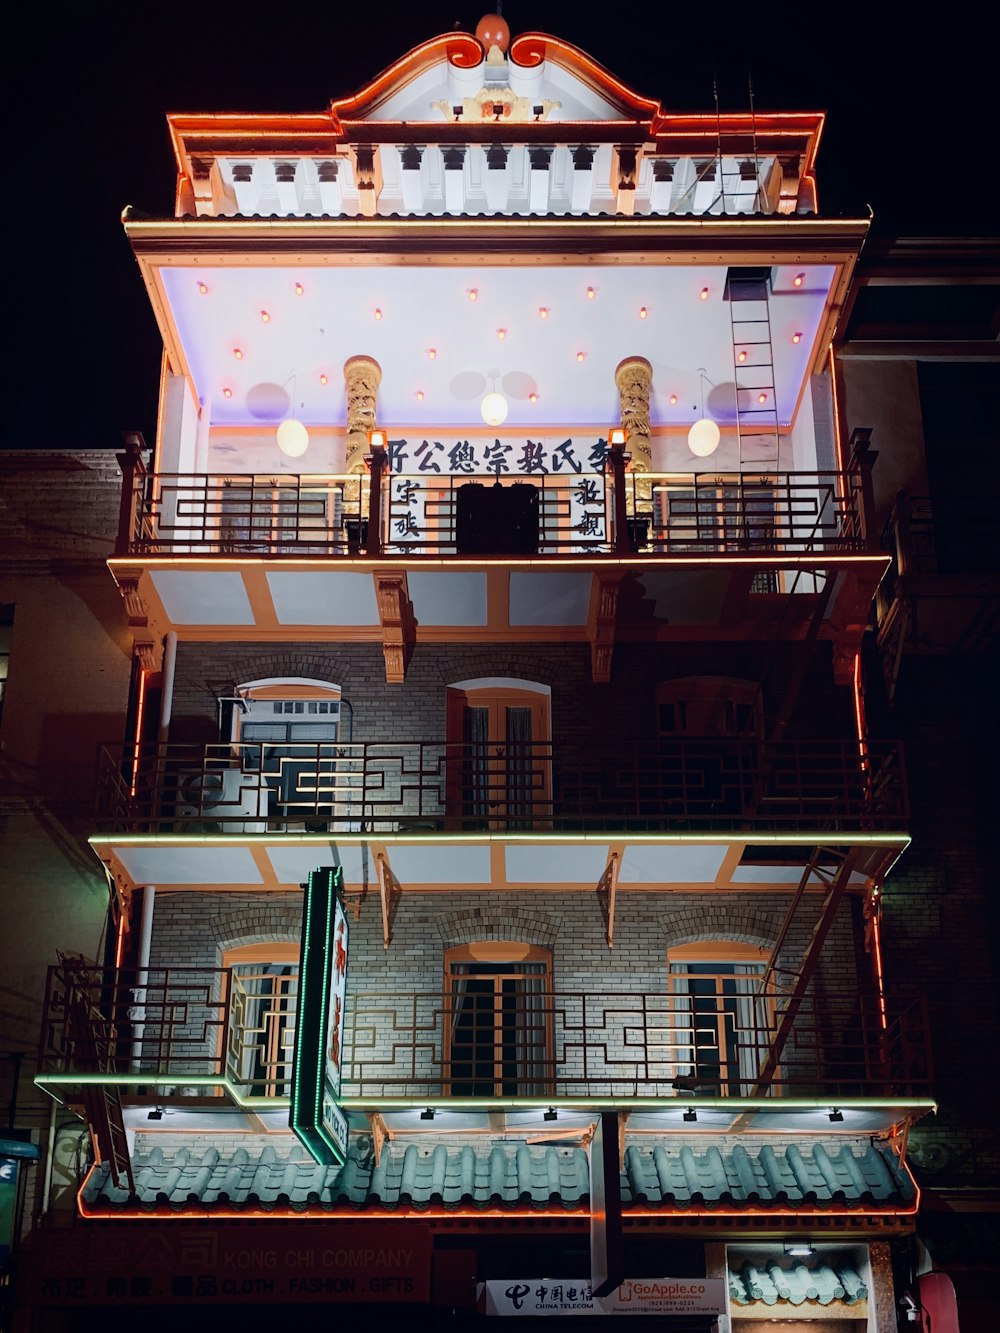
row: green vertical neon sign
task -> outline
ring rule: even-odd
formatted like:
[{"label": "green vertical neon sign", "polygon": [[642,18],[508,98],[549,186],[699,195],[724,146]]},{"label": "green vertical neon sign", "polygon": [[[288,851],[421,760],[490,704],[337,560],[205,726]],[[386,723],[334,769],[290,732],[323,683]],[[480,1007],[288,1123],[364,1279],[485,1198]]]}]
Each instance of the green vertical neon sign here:
[{"label": "green vertical neon sign", "polygon": [[339,1104],[346,982],[348,928],[341,895],[342,871],[339,866],[319,868],[310,873],[305,889],[299,976],[299,1004],[296,1024],[290,1126],[314,1160],[323,1165],[340,1165],[347,1159],[348,1119]]}]

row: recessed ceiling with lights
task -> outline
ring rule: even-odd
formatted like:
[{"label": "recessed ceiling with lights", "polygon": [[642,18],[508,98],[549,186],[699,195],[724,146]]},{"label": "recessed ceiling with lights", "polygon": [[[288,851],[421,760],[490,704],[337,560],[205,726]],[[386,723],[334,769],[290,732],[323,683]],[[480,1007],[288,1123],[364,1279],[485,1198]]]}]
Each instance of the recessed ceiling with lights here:
[{"label": "recessed ceiling with lights", "polygon": [[[485,394],[498,391],[508,404],[507,428],[605,426],[620,414],[614,369],[625,356],[645,357],[653,366],[652,424],[686,431],[702,414],[702,387],[707,414],[724,426],[735,422],[735,375],[761,353],[734,344],[730,305],[725,296],[725,267],[704,265],[605,264],[592,267],[563,263],[527,266],[340,265],[325,267],[155,267],[164,335],[173,363],[190,376],[197,400],[210,403],[213,425],[272,428],[289,414],[309,426],[342,426],[346,418],[343,365],[353,355],[373,356],[383,368],[378,398],[380,426],[475,428],[482,425],[480,405]],[[768,312],[779,425],[791,425],[805,381],[824,349],[820,344],[837,275],[836,265],[775,266]]]}]

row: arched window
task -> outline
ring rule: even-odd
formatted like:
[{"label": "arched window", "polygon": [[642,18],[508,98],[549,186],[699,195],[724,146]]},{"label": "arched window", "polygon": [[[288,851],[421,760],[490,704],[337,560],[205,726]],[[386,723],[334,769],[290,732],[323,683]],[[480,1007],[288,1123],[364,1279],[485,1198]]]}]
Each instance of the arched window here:
[{"label": "arched window", "polygon": [[447,688],[448,791],[448,813],[460,827],[530,827],[533,821],[551,815],[551,790],[550,689],[545,686],[510,678],[487,678],[462,682]]},{"label": "arched window", "polygon": [[222,956],[222,966],[231,969],[229,1019],[227,1033],[226,1067],[248,1097],[286,1097],[290,1095],[295,1034],[300,946],[292,941],[241,946],[225,951]]},{"label": "arched window", "polygon": [[451,1096],[462,1097],[527,1096],[545,1095],[551,1087],[553,1074],[551,964],[551,951],[541,946],[513,942],[485,941],[447,949],[445,956],[445,1045],[446,1059],[445,1082]]},{"label": "arched window", "polygon": [[668,950],[675,1068],[675,1091],[737,1096],[750,1093],[769,1050],[773,1027],[773,1008],[766,996],[759,995],[759,984],[770,956],[769,948],[721,940],[677,946]]},{"label": "arched window", "polygon": [[270,791],[268,814],[286,824],[300,822],[324,831],[350,789],[351,756],[342,742],[342,711],[344,707],[340,685],[306,678],[272,678],[241,684],[234,693],[231,738],[238,743],[242,770],[260,774]]}]

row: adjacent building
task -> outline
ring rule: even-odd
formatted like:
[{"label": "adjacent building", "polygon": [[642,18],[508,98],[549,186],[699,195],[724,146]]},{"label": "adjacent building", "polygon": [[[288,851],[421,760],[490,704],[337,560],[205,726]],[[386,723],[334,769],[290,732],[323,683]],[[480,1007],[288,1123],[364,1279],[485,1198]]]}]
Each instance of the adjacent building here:
[{"label": "adjacent building", "polygon": [[[864,303],[878,278],[857,268],[870,220],[824,215],[813,174],[822,114],[676,114],[635,92],[570,43],[535,33],[513,39],[493,16],[413,49],[356,94],[312,115],[172,115],[177,215],[123,219],[165,346],[156,440],[126,439],[116,537],[103,587],[120,591],[129,652],[113,657],[122,713],[100,758],[90,846],[111,890],[104,956],[71,938],[48,976],[36,1087],[86,1123],[93,1149],[71,1225],[40,1225],[26,1241],[22,1288],[38,1329],[60,1328],[83,1308],[202,1325],[226,1306],[312,1324],[340,1309],[466,1327],[499,1314],[624,1315],[639,1306],[688,1329],[895,1329],[928,1261],[913,1241],[922,1192],[907,1149],[936,1107],[924,981],[898,946],[934,948],[913,919],[907,766],[895,727],[925,592],[903,547],[882,545],[893,492],[913,479],[926,445],[879,395],[883,364],[864,352]],[[996,596],[986,568],[969,598]]]}]

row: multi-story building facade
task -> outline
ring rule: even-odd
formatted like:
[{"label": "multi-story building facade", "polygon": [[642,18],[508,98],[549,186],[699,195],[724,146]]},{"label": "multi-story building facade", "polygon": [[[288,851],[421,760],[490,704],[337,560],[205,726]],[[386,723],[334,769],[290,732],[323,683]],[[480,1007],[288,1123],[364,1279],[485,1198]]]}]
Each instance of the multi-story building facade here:
[{"label": "multi-story building facade", "polygon": [[[196,1322],[224,1302],[326,1320],[323,1304],[407,1306],[408,1318],[473,1323],[494,1313],[625,1313],[639,1303],[684,1327],[896,1328],[921,1194],[908,1160],[909,1129],[935,1108],[923,996],[882,941],[882,902],[910,839],[904,757],[885,726],[869,727],[862,648],[874,594],[887,568],[860,385],[846,419],[832,351],[869,222],[823,216],[814,175],[820,114],[672,115],[562,40],[508,33],[495,18],[415,48],[358,93],[313,116],[171,116],[178,175],[176,217],[124,221],[165,344],[157,439],[127,441],[112,575],[124,599],[134,662],[121,745],[103,750],[91,843],[112,888],[105,958],[64,957],[49,976],[37,1086],[87,1122],[94,1148],[73,1227],[36,1233],[25,1290],[43,1328],[79,1307],[142,1306]],[[336,867],[342,993],[307,985],[303,885],[313,901]],[[308,1037],[340,1079],[325,1138],[303,1107]]]}]

